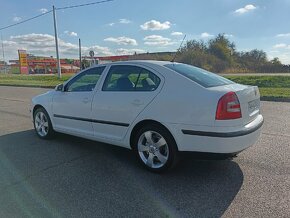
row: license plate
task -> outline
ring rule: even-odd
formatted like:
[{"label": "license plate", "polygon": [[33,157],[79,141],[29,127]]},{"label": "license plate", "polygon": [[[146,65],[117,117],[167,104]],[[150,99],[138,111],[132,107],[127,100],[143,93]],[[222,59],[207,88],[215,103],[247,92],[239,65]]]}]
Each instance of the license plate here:
[{"label": "license plate", "polygon": [[259,99],[258,99],[248,102],[248,108],[249,112],[253,112],[254,111],[259,110],[260,106],[260,102]]}]

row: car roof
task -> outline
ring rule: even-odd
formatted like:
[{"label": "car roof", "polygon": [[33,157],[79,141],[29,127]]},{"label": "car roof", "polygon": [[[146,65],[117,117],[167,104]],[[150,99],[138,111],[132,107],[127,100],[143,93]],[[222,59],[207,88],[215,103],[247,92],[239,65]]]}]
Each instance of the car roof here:
[{"label": "car roof", "polygon": [[148,60],[131,60],[127,61],[122,61],[112,62],[104,65],[108,65],[123,64],[143,64],[148,65],[146,64],[153,65],[158,65],[163,66],[167,64],[171,64],[173,63],[168,61],[164,61]]}]

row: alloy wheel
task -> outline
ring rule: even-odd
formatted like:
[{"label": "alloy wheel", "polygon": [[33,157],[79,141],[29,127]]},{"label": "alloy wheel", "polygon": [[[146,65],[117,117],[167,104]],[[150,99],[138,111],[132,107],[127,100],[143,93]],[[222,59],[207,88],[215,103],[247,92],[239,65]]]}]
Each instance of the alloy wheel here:
[{"label": "alloy wheel", "polygon": [[157,132],[153,131],[147,131],[143,133],[142,133],[138,141],[138,152],[141,159],[148,167],[156,169],[163,167],[167,162],[169,157],[169,148],[167,143],[165,139],[162,135]]}]

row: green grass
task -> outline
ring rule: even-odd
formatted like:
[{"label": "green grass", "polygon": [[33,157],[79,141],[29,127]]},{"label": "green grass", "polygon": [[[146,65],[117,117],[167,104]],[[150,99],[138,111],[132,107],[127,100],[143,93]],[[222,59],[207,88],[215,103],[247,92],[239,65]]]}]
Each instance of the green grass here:
[{"label": "green grass", "polygon": [[[254,85],[259,87],[261,96],[268,98],[275,98],[290,99],[290,76],[225,76],[229,79],[235,82],[247,85]],[[0,85],[13,85],[22,86],[45,87],[54,87],[58,84],[62,83],[71,77],[74,74],[63,74],[61,79],[54,75],[36,75],[38,76],[32,75],[15,75],[0,74]]]},{"label": "green grass", "polygon": [[290,76],[227,76],[225,77],[233,81],[241,84],[258,86],[259,88],[261,97],[270,98],[275,98],[290,99]]},{"label": "green grass", "polygon": [[43,87],[54,87],[59,84],[62,83],[70,78],[73,74],[66,74],[62,75],[62,78],[60,79],[55,75],[24,75],[0,74],[0,85],[7,85],[24,86]]}]

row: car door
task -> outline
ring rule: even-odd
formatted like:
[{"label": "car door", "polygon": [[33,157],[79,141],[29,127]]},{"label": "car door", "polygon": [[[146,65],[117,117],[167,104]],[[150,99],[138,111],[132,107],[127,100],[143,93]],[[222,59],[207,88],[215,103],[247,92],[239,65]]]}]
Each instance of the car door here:
[{"label": "car door", "polygon": [[95,136],[98,138],[104,138],[114,140],[121,140],[125,135],[129,126],[135,119],[138,115],[154,98],[158,93],[162,85],[162,80],[160,75],[158,76],[154,73],[143,67],[130,65],[112,65],[108,72],[102,87],[99,88],[94,97],[92,105],[92,116],[94,120],[93,125]]},{"label": "car door", "polygon": [[66,83],[63,90],[56,92],[53,98],[53,104],[52,108],[53,112],[54,128],[67,132],[75,134],[86,135],[93,135],[93,129],[91,119],[91,109],[92,101],[94,94],[95,87],[99,80],[102,73],[105,68],[104,66],[100,67],[94,67],[86,70],[82,72]]}]

